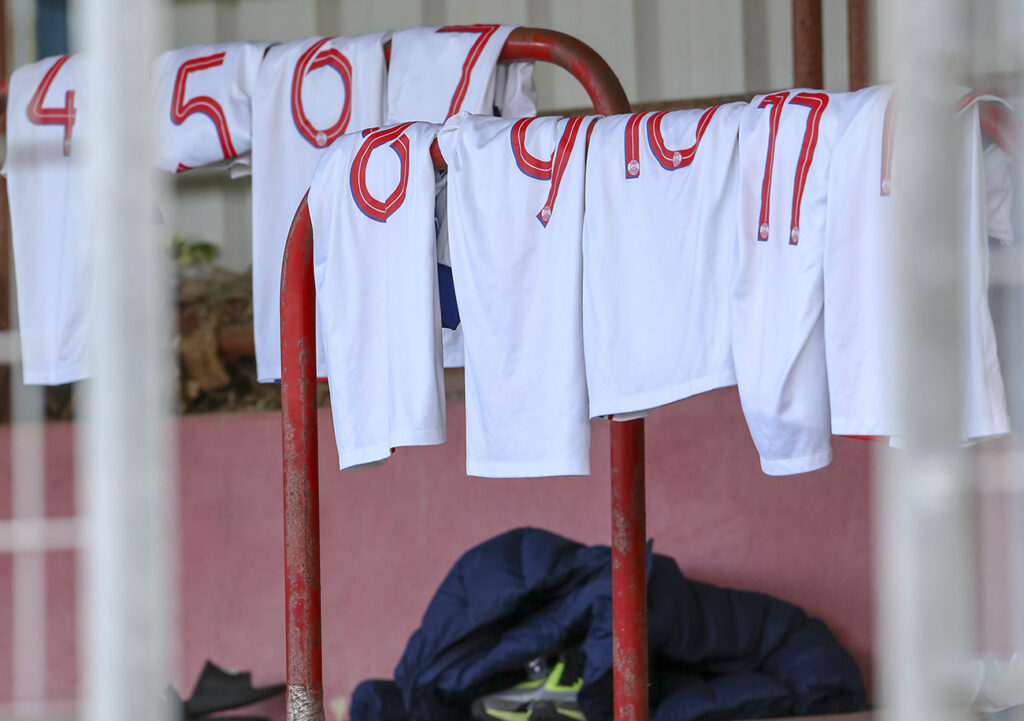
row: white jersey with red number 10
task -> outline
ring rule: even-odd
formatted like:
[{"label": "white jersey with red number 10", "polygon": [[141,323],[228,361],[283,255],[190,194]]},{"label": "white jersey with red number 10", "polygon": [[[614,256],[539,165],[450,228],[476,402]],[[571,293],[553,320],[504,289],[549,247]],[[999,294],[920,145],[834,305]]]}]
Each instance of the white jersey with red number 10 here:
[{"label": "white jersey with red number 10", "polygon": [[151,86],[154,95],[155,125],[158,135],[157,166],[169,172],[182,172],[192,168],[215,165],[226,167],[249,166],[252,131],[252,99],[259,67],[269,42],[235,42],[212,45],[195,45],[163,53],[153,62]]},{"label": "white jersey with red number 10", "polygon": [[423,123],[405,123],[395,126],[348,134],[337,140],[324,155],[309,186],[309,206],[314,235],[314,273],[326,352],[326,363],[336,440],[342,469],[387,459],[393,447],[438,444],[445,441],[445,404],[434,225],[435,174],[429,150],[440,126]]},{"label": "white jersey with red number 10", "polygon": [[739,197],[738,232],[739,268],[733,292],[732,317],[732,344],[742,407],[765,474],[776,475],[806,472],[825,466],[831,461],[828,385],[823,330],[823,287],[822,264],[825,235],[828,167],[843,121],[848,94],[797,89],[755,97],[744,111],[739,133]]},{"label": "white jersey with red number 10", "polygon": [[[890,346],[892,268],[889,261],[896,236],[894,204],[899,192],[899,149],[895,143],[894,122],[899,105],[891,87],[874,87],[855,92],[849,121],[833,158],[829,181],[828,229],[825,252],[825,333],[833,432],[843,435],[901,436],[894,404],[893,352]],[[957,118],[958,146],[963,172],[958,191],[963,264],[965,334],[962,389],[962,438],[966,440],[1007,433],[1009,426],[992,322],[988,304],[989,235],[1007,236],[1006,223],[990,223],[985,166],[976,95],[963,96]]]},{"label": "white jersey with red number 10", "polygon": [[88,94],[83,92],[81,60],[76,54],[45,59],[16,69],[10,78],[7,108],[7,149],[4,170],[7,180],[18,302],[19,329],[25,382],[32,384],[56,385],[81,380],[89,375],[86,341],[90,307],[89,271],[82,204],[83,184],[80,145],[88,118]]},{"label": "white jersey with red number 10", "polygon": [[613,116],[596,121],[587,154],[584,242],[584,335],[591,416],[640,411],[735,382],[729,327],[729,306],[736,256],[735,233],[736,139],[745,102],[706,109]]},{"label": "white jersey with red number 10", "polygon": [[448,166],[449,241],[455,289],[458,296],[465,344],[467,473],[474,476],[516,477],[589,474],[589,417],[582,337],[582,243],[586,138],[591,118],[529,118],[516,121],[461,113],[448,120],[437,139]]},{"label": "white jersey with red number 10", "polygon": [[[253,103],[252,202],[254,325],[258,380],[267,383],[280,379],[280,279],[286,237],[297,206],[307,190],[317,164],[325,149],[344,133],[381,125],[385,95],[384,32],[348,38],[312,38],[270,47],[260,68]],[[317,377],[324,377],[323,347],[318,330]]]},{"label": "white jersey with red number 10", "polygon": [[[487,24],[414,28],[394,33],[388,74],[387,124],[416,120],[440,123],[460,111],[508,117],[536,116],[536,95],[533,79],[533,62],[520,62],[498,65],[497,60],[506,39],[515,26]],[[462,367],[464,358],[461,326],[453,330],[443,329],[445,366]],[[447,245],[443,229],[440,245]],[[441,214],[438,222],[444,227],[444,218]]]}]

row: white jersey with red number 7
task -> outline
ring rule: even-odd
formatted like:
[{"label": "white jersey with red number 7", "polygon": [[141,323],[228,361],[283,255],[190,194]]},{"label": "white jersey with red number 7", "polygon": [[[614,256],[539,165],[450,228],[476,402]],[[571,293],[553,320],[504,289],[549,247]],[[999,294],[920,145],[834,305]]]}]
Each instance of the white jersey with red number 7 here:
[{"label": "white jersey with red number 7", "polygon": [[739,205],[737,237],[739,266],[732,298],[732,341],[737,380],[743,409],[765,473],[777,476],[822,468],[831,461],[829,402],[823,328],[823,286],[822,265],[826,217],[827,175],[831,155],[841,128],[849,94],[797,89],[755,97],[744,111],[739,133]]},{"label": "white jersey with red number 7", "polygon": [[7,150],[4,171],[7,179],[17,291],[23,372],[25,383],[55,385],[76,381],[89,376],[86,342],[90,305],[88,252],[83,231],[81,141],[88,118],[88,93],[83,91],[81,59],[75,54],[41,60],[14,70],[9,83],[7,111]]},{"label": "white jersey with red number 7", "polygon": [[214,165],[225,167],[248,166],[252,132],[252,100],[258,71],[269,42],[234,42],[211,45],[195,45],[166,52],[157,57],[152,66],[152,88],[154,96],[155,126],[158,138],[157,166],[169,172],[182,172],[193,168]]},{"label": "white jersey with red number 7", "polygon": [[[514,26],[491,24],[470,24],[453,26],[413,28],[393,33],[388,76],[388,102],[386,123],[390,124],[414,120],[440,123],[459,112],[508,117],[536,116],[536,96],[533,80],[533,62],[520,62],[498,65],[498,56]],[[463,366],[462,328],[443,329],[445,366]],[[443,215],[443,206],[439,206],[442,250],[447,245],[446,224]]]}]

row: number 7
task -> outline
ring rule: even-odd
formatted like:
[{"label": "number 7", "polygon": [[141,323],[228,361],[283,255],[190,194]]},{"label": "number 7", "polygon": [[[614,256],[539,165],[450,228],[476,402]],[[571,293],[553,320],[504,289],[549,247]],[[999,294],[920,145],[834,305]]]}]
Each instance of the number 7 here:
[{"label": "number 7", "polygon": [[458,113],[465,98],[468,88],[472,71],[488,41],[501,26],[496,24],[475,24],[473,25],[449,26],[438,28],[437,33],[460,32],[479,33],[480,37],[473,43],[463,64],[460,78],[453,95],[446,119]]}]

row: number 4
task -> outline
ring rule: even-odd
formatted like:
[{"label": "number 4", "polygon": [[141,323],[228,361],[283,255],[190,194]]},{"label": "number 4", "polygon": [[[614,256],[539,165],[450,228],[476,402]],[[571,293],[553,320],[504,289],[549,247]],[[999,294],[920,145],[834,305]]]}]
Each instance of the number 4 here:
[{"label": "number 4", "polygon": [[27,109],[27,114],[30,121],[34,123],[43,125],[48,124],[63,125],[64,129],[63,148],[63,156],[69,156],[73,127],[76,119],[77,111],[74,103],[75,97],[75,90],[69,90],[65,92],[65,107],[44,107],[45,98],[57,74],[66,62],[70,59],[72,55],[63,55],[48,70],[30,100]]},{"label": "number 4", "polygon": [[[789,101],[791,105],[802,105],[808,107],[809,111],[802,144],[796,168],[791,216],[789,244],[797,246],[799,239],[800,206],[810,166],[812,162],[819,134],[819,128],[821,117],[829,102],[829,96],[825,93],[800,92]],[[758,107],[763,108],[771,106],[769,122],[769,136],[764,176],[762,181],[761,204],[757,240],[767,242],[769,234],[771,186],[773,170],[776,139],[781,118],[782,107],[789,95],[788,91],[766,95]]]}]

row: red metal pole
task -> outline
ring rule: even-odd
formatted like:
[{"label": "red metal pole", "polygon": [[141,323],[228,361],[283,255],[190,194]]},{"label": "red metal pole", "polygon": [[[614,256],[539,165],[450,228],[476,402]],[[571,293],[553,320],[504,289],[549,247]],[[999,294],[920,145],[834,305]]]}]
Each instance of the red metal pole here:
[{"label": "red metal pole", "polygon": [[823,83],[822,0],[792,0],[792,31],[795,87],[821,88]]},{"label": "red metal pole", "polygon": [[616,721],[639,721],[649,718],[648,682],[648,635],[646,591],[646,528],[644,450],[644,419],[611,422],[612,559],[613,621],[613,684]]},{"label": "red metal pole", "polygon": [[[313,238],[306,198],[297,209],[287,241],[282,272],[281,306],[282,405],[284,461],[286,599],[287,609],[287,717],[289,721],[323,721],[318,494],[318,456],[316,427],[314,293],[312,257]],[[634,620],[615,627],[615,649],[629,649],[623,662],[615,655],[616,720],[643,721],[648,717],[646,652],[636,653],[638,642],[646,649],[645,527],[643,473],[643,420],[612,424],[613,494],[613,536],[632,539],[632,548],[613,539],[613,614]],[[591,47],[561,32],[522,27],[511,32],[499,60],[542,60],[564,67],[582,83],[599,114],[627,113],[630,109],[624,90],[607,63]],[[445,165],[434,144],[432,155],[437,166]],[[616,477],[621,487],[615,493]]]},{"label": "red metal pole", "polygon": [[312,227],[306,197],[302,198],[290,229],[283,262],[281,300],[282,407],[283,435],[287,656],[287,721],[323,721],[325,717],[323,703],[321,633],[317,421],[316,417],[315,330]]},{"label": "red metal pole", "polygon": [[869,47],[869,9],[867,0],[847,0],[848,32],[849,90],[853,91],[861,89],[868,85],[870,74]]}]

